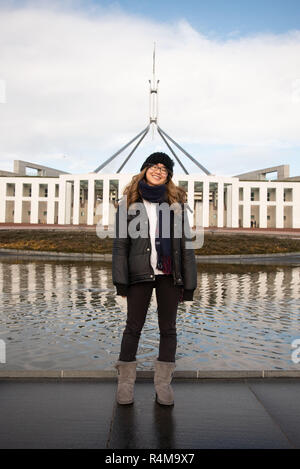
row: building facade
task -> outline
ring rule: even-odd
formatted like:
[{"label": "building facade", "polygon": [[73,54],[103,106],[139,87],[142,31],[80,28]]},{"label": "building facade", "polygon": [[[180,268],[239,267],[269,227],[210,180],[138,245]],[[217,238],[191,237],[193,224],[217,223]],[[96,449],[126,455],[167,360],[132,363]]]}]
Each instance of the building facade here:
[{"label": "building facade", "polygon": [[[67,173],[31,163],[16,161],[13,167],[19,169],[13,173],[0,170],[0,223],[15,223],[77,225],[81,224],[109,226],[113,224],[117,201],[122,196],[124,188],[134,175],[130,173],[100,174],[95,172],[77,175]],[[194,173],[190,175],[176,173],[173,177],[174,183],[186,189],[189,208],[188,215],[191,226],[201,227],[264,228],[300,228],[300,178],[288,176],[288,165],[284,165],[284,179],[266,180],[267,173],[282,170],[283,165],[232,177],[209,175]],[[38,170],[36,175],[26,175],[26,166]]]}]

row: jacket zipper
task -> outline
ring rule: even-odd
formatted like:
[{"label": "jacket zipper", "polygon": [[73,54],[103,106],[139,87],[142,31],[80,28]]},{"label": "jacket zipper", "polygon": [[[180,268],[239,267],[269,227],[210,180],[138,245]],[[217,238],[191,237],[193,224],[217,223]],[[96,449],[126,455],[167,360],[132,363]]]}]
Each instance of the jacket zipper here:
[{"label": "jacket zipper", "polygon": [[155,274],[153,268],[151,264],[151,259],[152,247],[150,235],[150,221],[147,212],[144,202],[143,203],[147,215],[148,223],[148,237],[150,248],[149,247],[150,252],[148,258],[150,268],[152,272],[152,281],[155,281]]},{"label": "jacket zipper", "polygon": [[[152,246],[150,235],[150,223],[149,219],[148,214],[147,215],[148,221],[148,238],[150,242],[150,248],[149,263],[150,267],[153,273],[153,280],[155,280],[155,276],[154,271],[151,264],[151,260]],[[172,263],[173,269],[172,273],[173,279],[173,284],[176,285],[176,276],[174,270],[174,262],[172,258]],[[172,246],[172,255],[173,253],[173,244],[170,245]],[[172,243],[172,238],[170,233],[171,241],[171,242]],[[145,209],[146,211],[146,206]],[[145,207],[145,204],[144,205]],[[147,213],[147,210],[146,212]]]},{"label": "jacket zipper", "polygon": [[[149,262],[149,265],[152,272],[153,277],[152,280],[155,281],[155,276],[153,268],[151,264],[151,259],[152,247],[150,235],[150,221],[148,215],[147,210],[145,206],[144,201],[143,203],[144,207],[147,214],[148,224],[148,238],[150,242],[150,253],[148,258]],[[172,271],[173,279],[173,284],[176,285],[176,276],[174,270],[174,262],[172,258],[173,273]],[[173,244],[172,246],[172,254],[173,252]],[[171,244],[172,242],[172,236],[171,238]]]}]

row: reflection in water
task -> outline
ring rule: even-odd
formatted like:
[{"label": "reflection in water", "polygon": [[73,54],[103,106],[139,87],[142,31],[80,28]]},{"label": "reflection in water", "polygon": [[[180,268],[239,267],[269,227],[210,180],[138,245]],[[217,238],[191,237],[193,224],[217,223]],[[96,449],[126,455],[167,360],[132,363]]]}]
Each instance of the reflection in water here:
[{"label": "reflection in water", "polygon": [[[17,260],[2,258],[0,264],[0,339],[5,340],[7,364],[0,364],[0,369],[111,369],[119,353],[121,339],[126,320],[126,299],[116,296],[109,263],[66,261]],[[291,359],[291,342],[296,338],[300,338],[299,305],[299,267],[282,266],[222,265],[198,265],[198,285],[193,302],[180,304],[178,311],[177,331],[178,335],[177,369],[298,369],[300,364],[294,364]],[[139,369],[151,369],[158,352],[159,336],[156,311],[156,297],[154,290],[146,322],[141,336],[138,354]]]}]

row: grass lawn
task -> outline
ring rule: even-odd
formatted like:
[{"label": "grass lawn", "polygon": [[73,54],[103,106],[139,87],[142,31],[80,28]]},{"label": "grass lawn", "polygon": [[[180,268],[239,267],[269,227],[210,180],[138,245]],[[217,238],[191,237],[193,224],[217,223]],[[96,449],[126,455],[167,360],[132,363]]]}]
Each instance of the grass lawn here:
[{"label": "grass lawn", "polygon": [[[74,253],[112,253],[113,238],[102,239],[98,238],[95,232],[81,232],[41,230],[0,230],[0,248],[40,251],[65,252]],[[199,255],[219,255],[242,254],[264,254],[277,253],[300,252],[300,240],[285,238],[279,238],[260,235],[228,234],[205,234],[203,247],[194,251]]]}]

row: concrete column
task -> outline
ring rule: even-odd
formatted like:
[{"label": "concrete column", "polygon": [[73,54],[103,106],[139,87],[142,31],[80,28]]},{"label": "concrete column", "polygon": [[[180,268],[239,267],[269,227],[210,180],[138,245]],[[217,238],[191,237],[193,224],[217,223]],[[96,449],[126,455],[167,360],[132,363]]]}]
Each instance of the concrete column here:
[{"label": "concrete column", "polygon": [[47,224],[54,224],[55,206],[55,181],[48,181],[48,185],[47,210]]},{"label": "concrete column", "polygon": [[4,223],[5,222],[6,214],[6,183],[5,178],[0,178],[0,223]]},{"label": "concrete column", "polygon": [[79,224],[79,220],[80,200],[80,179],[74,179],[74,192],[73,211],[73,224],[75,225]]},{"label": "concrete column", "polygon": [[259,197],[260,201],[259,212],[259,227],[262,228],[267,228],[267,187],[265,184],[259,186]]},{"label": "concrete column", "polygon": [[231,226],[234,228],[238,228],[239,224],[238,225],[239,213],[239,191],[238,180],[232,183],[232,221]]},{"label": "concrete column", "polygon": [[95,189],[95,180],[89,176],[88,183],[88,204],[87,223],[89,225],[93,225],[94,223],[94,209]]},{"label": "concrete column", "polygon": [[15,186],[15,197],[14,216],[14,223],[21,223],[22,221],[22,182],[20,181],[16,181]]},{"label": "concrete column", "polygon": [[251,222],[251,190],[250,186],[246,185],[245,187],[244,185],[244,198],[243,217],[243,227],[245,228],[249,228],[251,225],[250,220]]},{"label": "concrete column", "polygon": [[103,226],[108,226],[109,224],[109,176],[104,176],[103,179],[103,215],[102,222]]},{"label": "concrete column", "polygon": [[203,208],[203,203],[199,201],[197,201],[195,211],[196,226],[198,227],[202,227],[203,219],[203,211],[202,206]]},{"label": "concrete column", "polygon": [[300,183],[296,183],[298,184],[293,187],[293,197],[292,218],[293,222],[292,227],[295,228],[300,228]]},{"label": "concrete column", "polygon": [[208,227],[209,225],[209,181],[208,179],[204,179],[203,182],[203,219],[202,226],[204,227]]},{"label": "concrete column", "polygon": [[65,224],[71,224],[72,219],[72,215],[74,207],[72,209],[72,188],[74,181],[66,181],[65,194]]},{"label": "concrete column", "polygon": [[188,186],[187,199],[187,203],[192,212],[188,209],[187,211],[188,215],[188,221],[190,226],[193,227],[194,225],[194,181],[192,180],[188,180]]},{"label": "concrete column", "polygon": [[227,227],[231,227],[232,219],[232,185],[230,184],[231,185],[227,185],[227,216],[226,225]]},{"label": "concrete column", "polygon": [[66,181],[65,179],[60,177],[59,180],[59,195],[58,214],[58,224],[65,224],[66,222],[65,218],[66,206]]},{"label": "concrete column", "polygon": [[283,186],[281,185],[276,187],[276,228],[283,228],[284,226],[284,214],[283,195]]},{"label": "concrete column", "polygon": [[217,227],[223,227],[224,225],[224,185],[223,181],[219,181],[221,182],[218,182],[218,195],[217,214]]},{"label": "concrete column", "polygon": [[128,182],[127,177],[126,179],[122,178],[120,178],[119,183],[119,197],[120,199],[123,195],[123,191]]},{"label": "concrete column", "polygon": [[39,197],[39,182],[37,181],[32,181],[31,192],[31,207],[30,212],[31,210],[30,219],[30,223],[34,223],[34,224],[38,223],[38,217]]}]

